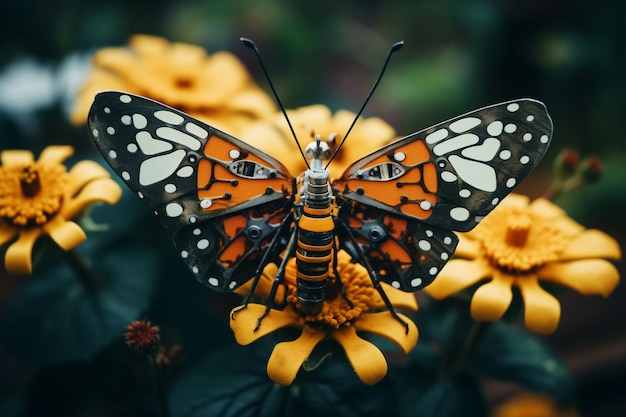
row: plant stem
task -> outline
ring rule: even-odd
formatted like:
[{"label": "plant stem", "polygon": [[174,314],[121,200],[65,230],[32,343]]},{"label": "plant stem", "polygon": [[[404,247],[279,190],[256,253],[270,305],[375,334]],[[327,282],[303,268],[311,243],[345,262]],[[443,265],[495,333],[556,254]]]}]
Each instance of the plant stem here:
[{"label": "plant stem", "polygon": [[170,417],[169,410],[165,396],[165,392],[160,372],[160,365],[155,356],[156,355],[148,355],[152,376],[153,385],[159,406],[160,412],[162,417]]},{"label": "plant stem", "polygon": [[[451,329],[451,333],[444,348],[444,357],[442,363],[442,369],[440,375],[441,379],[448,381],[454,380],[464,369],[471,360],[473,356],[482,343],[485,335],[490,326],[490,322],[475,321],[463,311],[458,311],[457,317]],[[460,306],[463,308],[468,306]]]},{"label": "plant stem", "polygon": [[63,252],[67,261],[72,269],[76,274],[78,278],[87,291],[92,291],[99,287],[101,283],[100,280],[91,267],[87,260],[75,250],[62,251]]}]

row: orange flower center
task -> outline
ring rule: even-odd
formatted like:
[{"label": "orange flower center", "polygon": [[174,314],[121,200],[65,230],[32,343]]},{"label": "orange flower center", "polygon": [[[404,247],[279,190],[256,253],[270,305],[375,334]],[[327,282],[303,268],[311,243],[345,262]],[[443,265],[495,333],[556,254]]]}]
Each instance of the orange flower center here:
[{"label": "orange flower center", "polygon": [[[298,316],[301,325],[320,330],[336,329],[342,326],[350,326],[353,321],[368,311],[376,293],[367,271],[359,265],[340,260],[337,268],[344,288],[345,298],[341,291],[341,285],[334,275],[332,265],[326,286],[325,299],[321,312],[315,315],[306,315],[299,312],[300,301],[297,296],[297,288],[295,282],[295,261],[289,263],[285,272],[285,279],[288,289],[287,302],[294,307],[291,311]],[[351,301],[351,307],[346,298]]]},{"label": "orange flower center", "polygon": [[64,196],[68,188],[69,178],[65,166],[57,163],[40,164],[34,163],[28,165],[4,166],[0,168],[0,218],[15,226],[24,227],[39,226],[46,223],[59,212],[62,206]]},{"label": "orange flower center", "polygon": [[159,326],[153,326],[149,320],[142,320],[140,321],[135,321],[131,324],[127,326],[127,331],[125,334],[126,343],[132,348],[144,351],[156,346],[159,341]]},{"label": "orange flower center", "polygon": [[528,272],[550,262],[558,260],[559,254],[568,243],[568,239],[553,220],[540,217],[527,210],[511,207],[503,207],[487,216],[475,230],[478,241],[485,256],[494,266],[507,272],[523,273]]}]

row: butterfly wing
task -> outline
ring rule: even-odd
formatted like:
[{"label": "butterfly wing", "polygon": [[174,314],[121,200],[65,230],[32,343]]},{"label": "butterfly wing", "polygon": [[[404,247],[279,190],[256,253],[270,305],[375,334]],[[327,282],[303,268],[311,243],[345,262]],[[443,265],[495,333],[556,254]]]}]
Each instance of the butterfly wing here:
[{"label": "butterfly wing", "polygon": [[[520,99],[482,108],[407,136],[352,164],[332,186],[341,207],[339,218],[347,225],[367,256],[379,257],[378,266],[383,280],[403,290],[412,291],[430,283],[452,253],[457,241],[452,231],[469,231],[502,200],[539,162],[548,148],[552,133],[552,122],[543,103],[530,99]],[[375,215],[363,215],[362,207],[374,208],[384,214],[378,220]],[[368,227],[384,232],[385,239],[372,240]],[[402,234],[392,232],[406,221],[407,231]]]},{"label": "butterfly wing", "polygon": [[271,246],[277,254],[285,244],[278,238],[275,246],[270,245],[283,221],[292,209],[295,192],[295,181],[280,162],[239,140],[181,112],[150,99],[119,92],[105,92],[97,95],[90,111],[88,122],[89,132],[93,141],[111,167],[168,228],[174,231],[174,242],[181,256],[198,280],[217,290],[230,292],[251,278],[263,255]]}]

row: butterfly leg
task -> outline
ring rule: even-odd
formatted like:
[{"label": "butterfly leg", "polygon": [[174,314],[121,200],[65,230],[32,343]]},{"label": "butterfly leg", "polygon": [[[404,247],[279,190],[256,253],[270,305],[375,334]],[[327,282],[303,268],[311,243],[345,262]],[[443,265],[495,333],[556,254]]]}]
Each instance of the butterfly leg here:
[{"label": "butterfly leg", "polygon": [[288,260],[291,258],[295,251],[296,247],[297,226],[294,226],[293,230],[292,230],[288,246],[283,258],[275,275],[274,280],[268,299],[265,310],[262,315],[258,318],[256,326],[254,330],[255,332],[260,326],[262,321],[269,313],[271,309],[272,303],[276,293],[278,286],[283,282],[286,265]]},{"label": "butterfly leg", "polygon": [[[270,243],[268,248],[261,259],[255,272],[252,282],[248,291],[243,300],[242,305],[234,309],[231,313],[231,319],[233,319],[236,313],[246,308],[255,291],[264,269],[275,254],[274,251],[280,239],[284,232],[291,224],[295,213],[290,212],[283,220],[278,230]],[[273,297],[268,299],[268,304],[273,302]]]},{"label": "butterfly leg", "polygon": [[409,326],[407,322],[398,315],[395,308],[384,291],[384,290],[380,284],[381,280],[376,272],[369,262],[361,247],[356,240],[347,226],[341,222],[336,223],[345,230],[346,234],[352,242],[359,258],[358,262],[365,266],[371,278],[374,288],[378,291],[388,310],[396,320],[398,320],[405,328],[405,333],[408,334]]},{"label": "butterfly leg", "polygon": [[350,308],[355,307],[351,300],[347,296],[345,286],[342,281],[339,273],[337,267],[337,254],[338,250],[337,245],[335,239],[333,249],[333,272],[338,285],[340,289],[340,293],[345,301],[346,301]]}]

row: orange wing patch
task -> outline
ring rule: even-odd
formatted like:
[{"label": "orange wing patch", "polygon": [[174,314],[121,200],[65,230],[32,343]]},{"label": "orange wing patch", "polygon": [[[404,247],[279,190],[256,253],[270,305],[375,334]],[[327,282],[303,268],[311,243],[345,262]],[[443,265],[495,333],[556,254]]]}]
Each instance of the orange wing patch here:
[{"label": "orange wing patch", "polygon": [[352,192],[359,194],[382,203],[399,212],[420,219],[426,219],[432,214],[432,207],[436,204],[438,185],[436,167],[426,146],[422,140],[415,140],[399,146],[386,148],[383,153],[370,160],[362,160],[351,166],[342,177],[333,183],[333,187],[345,194]]},{"label": "orange wing patch", "polygon": [[207,141],[203,151],[207,158],[199,161],[197,175],[198,197],[201,202],[202,209],[206,212],[218,211],[238,205],[261,195],[274,192],[285,194],[291,194],[292,183],[291,179],[281,174],[287,169],[277,170],[263,159],[217,136],[211,136]]}]

